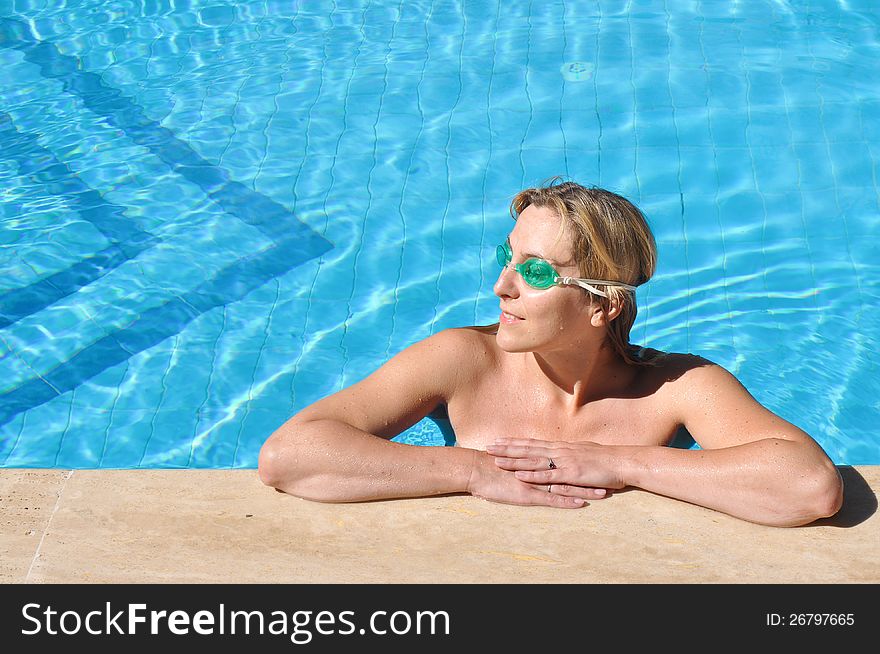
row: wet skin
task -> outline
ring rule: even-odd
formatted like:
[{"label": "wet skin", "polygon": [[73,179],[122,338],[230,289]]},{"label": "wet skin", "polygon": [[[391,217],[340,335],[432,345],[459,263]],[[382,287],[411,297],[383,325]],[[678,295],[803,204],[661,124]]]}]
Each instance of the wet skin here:
[{"label": "wet skin", "polygon": [[[461,328],[442,331],[402,351],[367,378],[306,408],[282,425],[267,441],[260,454],[259,473],[265,484],[316,501],[358,501],[464,492],[496,502],[578,508],[629,485],[765,524],[784,526],[804,524],[837,512],[843,498],[838,470],[809,435],[759,404],[730,372],[698,356],[668,353],[653,367],[630,366],[608,345],[607,327],[617,314],[616,306],[606,313],[585,290],[567,285],[534,290],[510,267],[503,269],[494,288],[501,309],[497,328]],[[534,256],[551,262],[560,275],[578,277],[570,240],[560,218],[548,210],[529,206],[520,215],[509,237],[513,264]],[[440,407],[446,407],[459,447],[417,447],[388,440]],[[702,449],[688,450],[665,447],[679,429],[686,429]]]}]

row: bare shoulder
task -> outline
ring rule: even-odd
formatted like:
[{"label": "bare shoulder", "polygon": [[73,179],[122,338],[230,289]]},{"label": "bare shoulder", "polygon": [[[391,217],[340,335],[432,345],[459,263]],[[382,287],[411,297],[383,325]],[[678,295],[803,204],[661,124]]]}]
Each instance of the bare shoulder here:
[{"label": "bare shoulder", "polygon": [[422,376],[427,375],[447,390],[451,390],[462,382],[466,382],[485,371],[497,359],[497,348],[494,335],[487,327],[461,327],[445,329],[411,345],[403,350],[384,366],[407,371],[412,375]]},{"label": "bare shoulder", "polygon": [[662,386],[663,391],[670,399],[675,398],[689,403],[698,402],[710,395],[749,393],[732,373],[722,366],[704,357],[695,354],[651,351],[650,357],[655,363],[651,372]]},{"label": "bare shoulder", "polygon": [[295,418],[299,420],[330,419],[340,420],[366,432],[388,438],[393,437],[460,393],[470,387],[476,377],[488,364],[495,338],[477,329],[458,328],[445,330],[415,342],[400,351],[365,378],[305,408]]},{"label": "bare shoulder", "polygon": [[657,372],[665,381],[662,390],[666,404],[676,414],[677,422],[687,427],[694,438],[704,448],[728,446],[772,435],[793,440],[802,440],[808,437],[805,433],[764,406],[756,399],[736,376],[724,367],[704,357],[691,354],[671,353],[663,356],[657,365]]},{"label": "bare shoulder", "polygon": [[495,339],[495,333],[492,327],[476,327],[469,327],[449,328],[435,334],[422,342],[422,348],[431,351],[432,359],[440,359],[445,367],[455,371],[458,375],[467,376],[478,374],[497,363],[498,351]]},{"label": "bare shoulder", "polygon": [[681,381],[685,384],[695,383],[698,379],[702,379],[706,376],[720,375],[724,373],[731,375],[722,366],[702,356],[688,353],[666,352],[655,350],[647,350],[641,355],[655,364],[651,367],[661,376],[670,382],[677,382]]}]

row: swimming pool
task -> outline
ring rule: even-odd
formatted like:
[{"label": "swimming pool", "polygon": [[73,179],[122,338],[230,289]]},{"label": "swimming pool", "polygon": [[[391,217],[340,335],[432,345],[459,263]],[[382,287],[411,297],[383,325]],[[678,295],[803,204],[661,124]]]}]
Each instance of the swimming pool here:
[{"label": "swimming pool", "polygon": [[[878,464],[880,241],[878,206],[880,10],[865,2],[638,3],[586,2],[276,2],[72,1],[55,10],[50,3],[0,1],[2,231],[0,246],[0,466],[70,468],[255,467],[261,442],[294,411],[365,376],[403,347],[447,327],[496,321],[494,249],[512,226],[506,207],[516,191],[558,174],[620,192],[644,209],[657,238],[660,260],[656,277],[641,289],[633,342],[660,349],[699,353],[727,367],[768,407],[813,435],[837,464]],[[426,419],[397,438],[406,443],[443,444],[435,424]]]}]

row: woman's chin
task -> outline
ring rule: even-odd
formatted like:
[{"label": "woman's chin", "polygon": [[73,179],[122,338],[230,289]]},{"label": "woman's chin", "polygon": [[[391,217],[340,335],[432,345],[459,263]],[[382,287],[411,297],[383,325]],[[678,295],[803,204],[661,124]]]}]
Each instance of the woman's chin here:
[{"label": "woman's chin", "polygon": [[496,343],[501,350],[512,353],[521,352],[527,352],[533,349],[531,343],[524,337],[513,334],[501,324],[496,335]]}]

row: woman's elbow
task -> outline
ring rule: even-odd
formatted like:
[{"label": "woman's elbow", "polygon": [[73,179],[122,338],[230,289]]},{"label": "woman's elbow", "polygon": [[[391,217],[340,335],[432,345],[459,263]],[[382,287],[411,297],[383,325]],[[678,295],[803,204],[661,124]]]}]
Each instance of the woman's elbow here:
[{"label": "woman's elbow", "polygon": [[841,475],[834,464],[828,461],[814,481],[814,498],[816,514],[816,519],[824,518],[833,516],[843,507],[844,487]]},{"label": "woman's elbow", "polygon": [[841,476],[836,467],[829,461],[810,475],[805,476],[800,494],[802,499],[801,505],[796,517],[790,521],[788,526],[801,526],[809,524],[817,520],[833,516],[841,509],[843,502],[843,484]]},{"label": "woman's elbow", "polygon": [[271,487],[278,488],[283,482],[285,465],[283,461],[284,457],[282,453],[283,447],[280,443],[280,439],[277,435],[273,435],[264,443],[260,451],[258,461],[258,475],[263,484]]},{"label": "woman's elbow", "polygon": [[258,461],[258,475],[263,484],[296,495],[297,484],[307,475],[300,450],[297,446],[300,440],[289,424],[277,431],[269,437],[260,450]]},{"label": "woman's elbow", "polygon": [[291,495],[316,501],[332,501],[331,497],[325,497],[327,488],[332,488],[332,484],[325,483],[327,472],[316,465],[315,457],[309,455],[314,453],[315,449],[310,440],[308,430],[303,428],[304,423],[294,424],[289,423],[269,437],[260,450],[258,462],[258,474],[262,483]]}]

